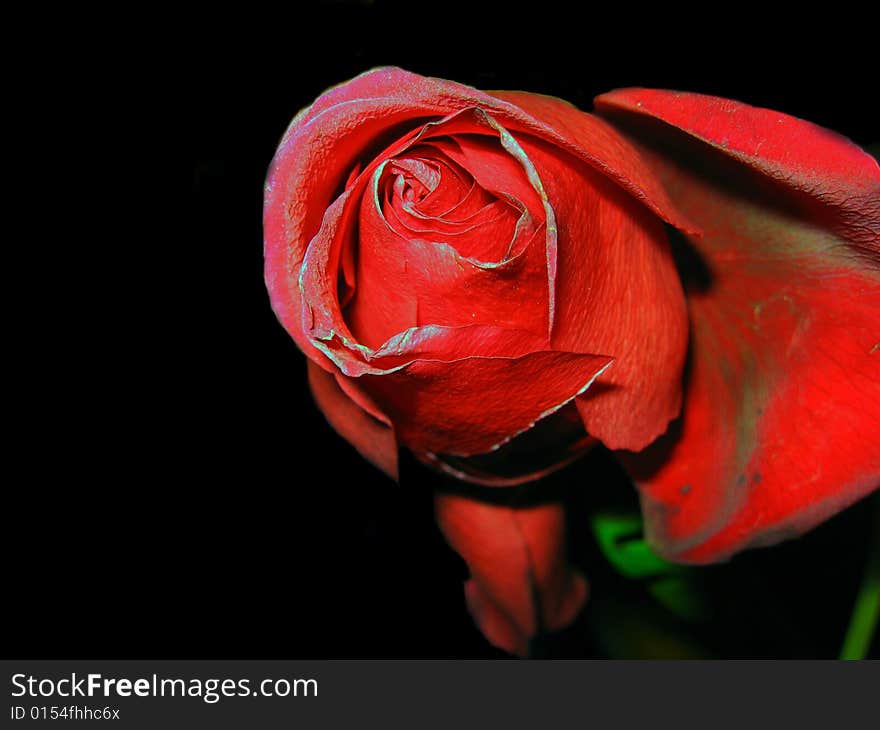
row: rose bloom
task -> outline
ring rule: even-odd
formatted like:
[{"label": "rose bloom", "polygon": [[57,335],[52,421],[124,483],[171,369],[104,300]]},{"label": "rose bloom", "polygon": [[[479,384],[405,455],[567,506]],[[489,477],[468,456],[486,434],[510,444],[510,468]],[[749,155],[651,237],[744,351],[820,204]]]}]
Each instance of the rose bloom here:
[{"label": "rose bloom", "polygon": [[[880,478],[880,172],[876,161],[844,138],[790,116],[714,97],[645,89],[623,89],[599,96],[592,115],[554,98],[521,92],[483,92],[459,84],[383,67],[329,90],[295,117],[279,146],[266,182],[264,218],[266,282],[275,314],[307,357],[311,392],[333,427],[376,466],[396,478],[398,447],[453,476],[501,488],[539,477],[567,463],[598,441],[617,452],[640,491],[648,541],[657,552],[676,562],[707,563],[800,534],[877,488]],[[516,509],[448,493],[436,495],[436,514],[445,536],[470,566],[466,595],[470,611],[490,642],[523,655],[535,635],[570,624],[586,599],[586,580],[565,562],[563,509],[556,502]]]}]

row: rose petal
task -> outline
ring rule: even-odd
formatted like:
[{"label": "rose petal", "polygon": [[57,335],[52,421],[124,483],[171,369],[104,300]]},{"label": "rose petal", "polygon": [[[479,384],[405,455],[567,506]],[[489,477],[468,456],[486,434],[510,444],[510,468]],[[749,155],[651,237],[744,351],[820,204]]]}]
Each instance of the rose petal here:
[{"label": "rose petal", "polygon": [[430,154],[431,160],[441,160],[441,185],[411,209],[412,216],[422,221],[441,222],[450,227],[461,227],[470,225],[478,214],[482,213],[489,206],[496,206],[503,203],[475,183],[471,174],[447,157],[433,140],[432,144],[414,147],[408,154]]},{"label": "rose petal", "polygon": [[[480,135],[472,134],[449,137],[442,126],[436,126],[426,139],[428,143],[462,168],[474,179],[479,187],[495,195],[519,202],[519,207],[532,211],[536,218],[543,214],[543,206],[538,184],[529,180],[528,173],[523,167],[529,164],[529,160],[520,161],[501,145],[498,133]],[[445,139],[431,139],[442,135]]]},{"label": "rose petal", "polygon": [[411,117],[411,110],[395,107],[388,100],[380,99],[340,105],[327,110],[307,124],[302,124],[300,115],[291,124],[272,162],[266,182],[263,223],[264,231],[265,278],[273,309],[281,322],[303,351],[316,362],[325,362],[303,329],[303,314],[299,283],[303,260],[310,243],[337,191],[366,149],[388,132],[389,127]]},{"label": "rose petal", "polygon": [[[507,201],[495,200],[464,221],[449,221],[442,219],[424,219],[411,207],[401,210],[396,207],[383,206],[382,215],[390,227],[402,237],[443,243],[451,247],[463,257],[483,262],[501,261],[505,258],[519,234],[526,233],[524,225],[517,231],[517,224],[524,214]],[[534,223],[527,217],[530,224],[528,234],[534,234]]]},{"label": "rose petal", "polygon": [[769,544],[805,531],[880,485],[880,171],[875,161],[846,140],[818,127],[782,114],[716,98],[632,88],[598,97],[597,108],[639,144],[640,153],[662,180],[678,208],[703,228],[703,238],[693,237],[689,305],[692,328],[693,366],[688,379],[683,417],[675,432],[627,464],[640,485],[650,541],[664,555],[687,562],[711,562],[750,546]]},{"label": "rose petal", "polygon": [[[582,111],[562,99],[520,91],[491,91],[491,96],[510,103],[518,109],[517,124],[512,121],[507,124],[512,131],[527,131],[570,152],[618,184],[667,223],[683,231],[699,235],[699,229],[678,210],[665,189],[625,136],[602,118]],[[522,118],[522,111],[531,116]]]},{"label": "rose petal", "polygon": [[491,451],[552,413],[586,390],[611,362],[608,357],[539,350],[516,358],[472,356],[450,362],[416,360],[399,369],[380,375],[363,375],[358,384],[378,402],[394,424],[400,440],[412,450],[466,456]]},{"label": "rose petal", "polygon": [[[509,209],[514,210],[505,200],[496,198],[477,185],[469,174],[449,158],[435,144],[424,144],[412,148],[385,165],[385,180],[379,182],[380,208],[388,221],[394,218],[408,231],[418,234],[438,232],[452,235],[464,232],[499,217]],[[435,166],[438,174],[437,186],[416,202],[405,200],[396,193],[397,183],[406,167],[418,163]],[[388,185],[388,179],[395,175],[394,185]]]},{"label": "rose petal", "polygon": [[683,131],[781,184],[789,190],[804,194],[809,211],[844,233],[848,243],[857,247],[863,244],[874,254],[880,253],[880,222],[878,218],[878,163],[849,140],[831,131],[802,120],[771,110],[753,107],[731,100],[697,94],[645,89],[622,89],[596,98],[597,110],[623,110],[659,119]]},{"label": "rose petal", "polygon": [[587,431],[611,448],[641,449],[662,434],[680,411],[682,374],[687,348],[688,328],[685,298],[663,225],[657,217],[611,181],[571,155],[525,135],[519,141],[540,172],[550,203],[556,213],[558,231],[557,316],[551,342],[554,348],[567,351],[605,353],[615,358],[615,363],[577,403]]},{"label": "rose petal", "polygon": [[511,439],[494,451],[465,458],[452,456],[448,454],[415,454],[430,466],[455,478],[484,486],[499,487],[515,486],[540,479],[566,466],[595,446],[599,441],[586,433],[575,402],[570,402],[552,414],[542,419],[531,428]]},{"label": "rose petal", "polygon": [[344,390],[361,403],[351,390],[364,394],[370,403],[381,403],[381,415],[373,407],[361,405],[365,410],[394,424],[397,439],[414,451],[444,453],[465,456],[491,451],[582,394],[613,361],[607,356],[541,350],[543,339],[524,331],[476,325],[464,327],[425,326],[411,329],[392,338],[376,351],[353,344],[334,332],[314,341],[346,377]]},{"label": "rose petal", "polygon": [[567,563],[565,555],[565,519],[561,504],[547,504],[526,508],[517,508],[488,504],[457,495],[439,494],[435,497],[435,512],[440,527],[450,544],[467,563],[470,573],[465,589],[469,610],[488,640],[505,651],[523,656],[528,655],[530,639],[540,632],[562,629],[574,620],[586,600],[587,586],[583,576]]},{"label": "rose petal", "polygon": [[333,428],[347,441],[353,445],[362,456],[375,466],[396,480],[398,475],[397,445],[393,429],[358,406],[340,387],[335,378],[313,362],[308,361],[308,374],[310,387],[316,402]]}]

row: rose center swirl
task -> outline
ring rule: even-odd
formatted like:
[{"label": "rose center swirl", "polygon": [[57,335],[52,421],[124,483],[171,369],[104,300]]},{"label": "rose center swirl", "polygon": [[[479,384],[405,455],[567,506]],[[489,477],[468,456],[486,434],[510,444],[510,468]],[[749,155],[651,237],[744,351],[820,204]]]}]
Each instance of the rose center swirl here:
[{"label": "rose center swirl", "polygon": [[466,133],[448,134],[441,123],[406,149],[376,164],[359,201],[355,285],[343,312],[350,330],[360,343],[375,350],[396,335],[413,328],[429,326],[457,327],[477,324],[529,331],[546,338],[552,319],[552,296],[555,272],[555,226],[553,214],[532,164],[504,130],[495,130],[476,114],[478,125],[472,121]]}]

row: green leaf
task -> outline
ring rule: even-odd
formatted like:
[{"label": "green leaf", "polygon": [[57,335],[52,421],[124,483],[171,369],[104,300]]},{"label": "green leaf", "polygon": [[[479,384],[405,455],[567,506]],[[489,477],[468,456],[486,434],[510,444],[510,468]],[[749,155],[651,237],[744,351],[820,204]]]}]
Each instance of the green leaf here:
[{"label": "green leaf", "polygon": [[668,574],[681,568],[665,560],[654,553],[642,537],[642,519],[637,513],[612,513],[606,512],[597,514],[592,517],[592,528],[603,554],[619,573],[627,577],[636,579]]},{"label": "green leaf", "polygon": [[592,529],[604,556],[620,574],[630,579],[647,581],[649,594],[661,605],[679,619],[690,622],[705,620],[710,612],[704,595],[691,579],[694,574],[693,570],[667,561],[654,553],[643,537],[643,523],[639,513],[620,513],[602,512],[591,517]]},{"label": "green leaf", "polygon": [[861,585],[857,594],[853,611],[840,655],[840,659],[855,660],[866,658],[880,618],[880,494],[874,498],[875,518],[873,528],[873,545],[867,563]]}]

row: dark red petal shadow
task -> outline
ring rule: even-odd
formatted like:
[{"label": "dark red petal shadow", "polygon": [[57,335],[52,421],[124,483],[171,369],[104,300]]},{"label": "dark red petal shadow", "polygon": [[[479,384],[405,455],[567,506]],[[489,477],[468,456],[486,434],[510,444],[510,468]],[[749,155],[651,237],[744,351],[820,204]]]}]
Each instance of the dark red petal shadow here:
[{"label": "dark red petal shadow", "polygon": [[687,380],[683,416],[672,432],[644,452],[624,459],[640,487],[650,541],[666,556],[686,562],[714,562],[747,547],[772,543],[804,532],[880,485],[880,170],[873,159],[846,140],[826,130],[782,114],[711,97],[631,88],[598,97],[597,110],[629,137],[656,172],[678,209],[703,229],[703,235],[681,243],[683,257],[699,264],[688,268],[698,276],[686,282],[692,331],[692,366]]}]

